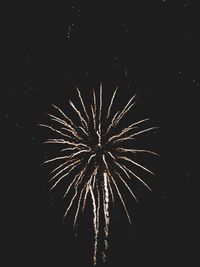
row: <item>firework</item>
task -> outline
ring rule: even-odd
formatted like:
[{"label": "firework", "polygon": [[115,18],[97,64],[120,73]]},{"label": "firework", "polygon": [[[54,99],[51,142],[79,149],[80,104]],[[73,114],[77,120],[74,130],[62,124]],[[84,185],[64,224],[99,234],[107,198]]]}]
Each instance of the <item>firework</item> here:
[{"label": "firework", "polygon": [[94,250],[93,263],[96,264],[97,258],[98,237],[100,228],[100,208],[104,216],[104,238],[105,250],[108,246],[107,240],[109,235],[110,213],[110,202],[114,202],[116,196],[118,196],[129,221],[131,224],[131,219],[121,192],[120,187],[122,184],[137,202],[135,194],[130,187],[128,183],[128,179],[136,179],[144,185],[147,189],[151,190],[149,186],[134,172],[134,167],[148,173],[153,174],[153,172],[142,165],[135,161],[135,156],[139,153],[147,153],[157,155],[154,151],[139,149],[133,147],[135,138],[140,135],[156,129],[158,127],[150,127],[142,130],[138,130],[139,126],[150,119],[143,119],[135,122],[122,129],[119,126],[121,121],[135,104],[135,94],[122,109],[113,114],[112,110],[115,97],[117,92],[117,87],[112,96],[108,108],[103,110],[103,99],[102,84],[100,84],[98,97],[93,89],[93,102],[90,108],[86,108],[80,91],[76,87],[81,107],[80,111],[70,99],[69,103],[77,116],[79,123],[75,122],[70,118],[58,107],[54,105],[53,106],[59,115],[48,114],[55,126],[40,124],[42,126],[47,128],[56,134],[57,138],[48,139],[45,143],[62,145],[61,154],[53,158],[47,160],[43,163],[57,163],[56,168],[52,170],[50,180],[50,191],[56,189],[57,185],[66,180],[67,187],[63,197],[65,198],[69,193],[73,193],[64,213],[64,218],[66,217],[71,207],[76,204],[76,209],[74,217],[74,225],[75,227],[80,211],[85,209],[89,194],[92,202],[93,210],[94,240]]}]

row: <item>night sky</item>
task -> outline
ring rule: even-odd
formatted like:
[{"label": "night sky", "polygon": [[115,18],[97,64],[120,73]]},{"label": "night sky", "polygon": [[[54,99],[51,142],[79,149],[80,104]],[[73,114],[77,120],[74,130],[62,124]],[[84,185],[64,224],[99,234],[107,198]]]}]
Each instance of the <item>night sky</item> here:
[{"label": "night sky", "polygon": [[99,266],[182,266],[197,266],[199,233],[198,215],[199,211],[199,199],[198,176],[195,172],[198,157],[197,138],[197,109],[199,105],[197,96],[200,89],[199,26],[199,14],[198,1],[184,0],[161,0],[139,1],[68,1],[64,4],[57,3],[40,4],[27,2],[24,6],[16,3],[2,9],[4,14],[3,23],[2,41],[5,45],[2,51],[5,59],[0,98],[2,145],[1,176],[1,202],[3,206],[1,216],[4,234],[3,243],[5,250],[6,266],[12,266],[11,261],[20,266],[92,266],[92,248],[93,236],[92,219],[89,208],[84,214],[77,228],[73,231],[71,214],[66,221],[62,220],[64,204],[59,192],[49,195],[48,178],[49,169],[41,166],[43,160],[51,155],[49,147],[43,144],[44,139],[50,137],[47,132],[42,131],[38,124],[47,122],[45,113],[52,111],[51,103],[65,108],[70,97],[76,101],[75,85],[79,87],[85,99],[89,99],[93,88],[97,89],[102,81],[104,98],[107,104],[115,88],[119,86],[116,108],[124,105],[132,95],[136,93],[137,106],[128,115],[134,120],[150,117],[152,125],[159,126],[159,130],[152,136],[141,138],[141,145],[148,146],[161,155],[157,158],[151,156],[144,159],[147,165],[155,172],[156,176],[148,178],[153,192],[148,192],[143,186],[136,188],[139,200],[138,204],[129,198],[128,207],[134,223],[130,227],[119,203],[113,208],[110,229],[109,247],[106,260],[103,265],[99,256]]}]

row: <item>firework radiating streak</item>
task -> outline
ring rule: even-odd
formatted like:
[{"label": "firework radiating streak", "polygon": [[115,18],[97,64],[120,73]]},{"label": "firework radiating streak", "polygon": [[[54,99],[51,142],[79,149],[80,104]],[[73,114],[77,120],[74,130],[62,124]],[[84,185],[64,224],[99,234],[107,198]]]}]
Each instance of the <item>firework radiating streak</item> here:
[{"label": "firework radiating streak", "polygon": [[[71,171],[77,167],[81,161],[82,160],[78,160],[77,162],[76,160],[77,164],[75,164],[75,162],[72,163],[76,165],[74,165],[72,166],[69,171],[61,176],[50,189],[50,191],[54,188],[55,188],[58,183],[65,177],[71,173]],[[57,177],[55,176],[59,175],[58,174],[54,175],[54,176],[51,180],[51,181]],[[59,172],[59,173],[63,172],[66,168],[63,169],[63,170]]]},{"label": "firework radiating streak", "polygon": [[97,191],[97,228],[99,232],[99,223],[100,209],[100,194],[98,185],[98,183],[96,187]]},{"label": "firework radiating streak", "polygon": [[119,122],[130,109],[135,103],[135,102],[131,104],[132,100],[134,99],[136,95],[134,95],[129,101],[126,106],[125,106],[121,112],[119,111],[115,113],[117,114],[115,114],[109,127],[108,128],[106,133],[108,133],[112,127],[116,127],[116,126]]},{"label": "firework radiating streak", "polygon": [[[101,135],[97,130],[98,142],[98,147],[101,147]],[[100,126],[99,125],[99,127],[100,127]]]},{"label": "firework radiating streak", "polygon": [[116,159],[110,151],[107,151],[107,152],[110,156],[112,159],[116,160]]},{"label": "firework radiating streak", "polygon": [[121,164],[118,163],[116,158],[115,158],[111,152],[107,152],[110,156],[111,157],[113,158],[115,163],[119,168],[123,170],[123,172],[128,176],[126,177],[130,178],[129,174],[128,174]]},{"label": "firework radiating streak", "polygon": [[133,137],[128,136],[120,139],[116,139],[118,140],[113,141],[113,143],[121,143],[125,141],[131,140],[135,140],[135,138]]},{"label": "firework radiating streak", "polygon": [[87,169],[88,165],[86,164],[84,168],[81,170],[80,175],[77,180],[75,186],[81,183],[82,182],[82,178],[83,178]]},{"label": "firework radiating streak", "polygon": [[103,174],[104,194],[104,208],[105,224],[105,237],[107,238],[109,231],[108,226],[109,228],[109,208],[108,210],[109,206],[109,198],[108,181],[108,177],[107,172],[104,172]]},{"label": "firework radiating streak", "polygon": [[88,161],[88,165],[90,163],[91,159],[95,157],[95,154],[92,154],[89,159]]},{"label": "firework radiating streak", "polygon": [[[100,218],[100,194],[98,185],[98,183],[96,187],[97,193],[97,208],[96,217],[97,231],[96,240],[98,241],[99,228],[100,222],[99,224]],[[97,244],[99,243],[96,243],[96,250],[94,251],[94,255],[98,254],[97,253]]]},{"label": "firework radiating streak", "polygon": [[116,113],[113,118],[110,125],[107,130],[106,135],[114,125],[115,118],[116,118],[120,111],[116,112]]},{"label": "firework radiating streak", "polygon": [[66,115],[60,108],[53,104],[52,106],[56,109],[63,115],[66,120],[67,118],[67,122],[68,121],[72,124],[70,125],[74,125],[73,121],[68,117]]},{"label": "firework radiating streak", "polygon": [[79,141],[83,141],[83,139],[79,134],[77,131],[77,129],[81,129],[82,132],[87,136],[88,136],[87,132],[82,128],[84,127],[79,126],[77,127],[73,122],[73,125],[71,125],[65,122],[66,123],[63,123],[64,121],[60,119],[59,119],[55,116],[51,114],[47,114],[51,117],[52,121],[54,121],[58,122],[68,128],[62,128],[64,127],[60,128],[63,129],[71,133],[76,140],[77,138],[76,142],[77,140]]},{"label": "firework radiating streak", "polygon": [[[96,166],[96,171],[94,175],[93,184],[93,190],[95,186],[96,180],[96,179],[98,172],[99,166]],[[96,184],[96,185],[98,188],[98,184]]]},{"label": "firework radiating streak", "polygon": [[82,188],[82,189],[80,193],[80,194],[77,206],[76,213],[74,219],[73,227],[74,226],[75,227],[78,215],[80,208],[81,201],[83,193],[85,189],[86,185]]},{"label": "firework radiating streak", "polygon": [[96,166],[95,171],[94,169],[93,180],[93,189],[96,181],[96,179],[97,175],[99,167],[100,166]]},{"label": "firework radiating streak", "polygon": [[115,172],[118,176],[120,179],[124,184],[133,197],[136,201],[137,203],[138,201],[138,200],[133,192],[128,185],[124,180],[121,175],[117,172],[115,170]]},{"label": "firework radiating streak", "polygon": [[64,199],[67,195],[73,184],[74,184],[74,182],[76,187],[77,185],[82,177],[83,177],[86,169],[86,167],[76,175],[68,187],[64,195],[63,196]]},{"label": "firework radiating streak", "polygon": [[89,163],[89,160],[85,167],[84,169],[83,167],[83,169],[78,177],[78,179],[74,179],[70,185],[67,190],[63,197],[64,198],[67,194],[68,193],[70,188],[69,187],[71,187],[73,184],[74,180],[77,180],[75,186],[75,193],[71,200],[71,201],[63,217],[64,218],[65,218],[68,212],[72,205],[74,200],[77,195],[78,191],[77,193],[78,186],[82,181],[82,179],[84,175],[86,170]]},{"label": "firework radiating streak", "polygon": [[96,120],[93,106],[91,105],[92,116],[93,120],[93,125],[95,132],[96,130]]},{"label": "firework radiating streak", "polygon": [[[62,121],[60,121],[56,119],[51,117],[51,120],[57,122],[58,122],[62,125],[68,128],[61,127],[62,130],[69,131],[67,132],[72,134],[72,135],[71,137],[75,139],[77,141],[83,141],[83,139],[78,133],[71,125],[67,124],[63,124]],[[49,113],[48,115],[50,115]]]},{"label": "firework radiating streak", "polygon": [[[71,167],[75,166],[73,165],[78,163],[82,161],[79,159],[79,160],[77,160],[73,161],[73,162],[62,169],[53,176],[49,181],[50,182],[56,178],[58,176]],[[54,173],[54,170],[53,171]]]},{"label": "firework radiating streak", "polygon": [[90,152],[90,148],[89,150],[80,150],[77,152],[73,154],[66,156],[59,157],[53,158],[44,162],[43,163],[43,164],[55,161],[56,160],[67,159],[67,161],[65,161],[65,162],[61,164],[56,168],[52,171],[50,172],[53,173],[57,170],[61,168],[63,166],[74,161],[75,160],[74,157],[83,153],[87,153]]},{"label": "firework radiating streak", "polygon": [[126,170],[125,170],[124,166],[120,164],[116,161],[115,160],[115,164],[126,174],[129,179],[130,179],[130,177]]},{"label": "firework radiating streak", "polygon": [[111,195],[112,201],[113,204],[114,202],[114,194],[111,186],[110,179],[108,179],[108,184]]},{"label": "firework radiating streak", "polygon": [[65,198],[70,190],[72,186],[76,181],[77,179],[78,181],[81,176],[81,172],[80,171],[77,175],[76,174],[74,178],[68,187],[64,195],[63,194],[63,198]]},{"label": "firework radiating streak", "polygon": [[69,133],[71,133],[74,139],[79,142],[84,140],[82,139],[84,138],[79,137],[78,133],[77,135],[75,131],[68,128],[62,127],[61,128],[61,129],[68,132]]},{"label": "firework radiating streak", "polygon": [[149,131],[157,129],[159,127],[150,127],[152,128],[148,128],[144,130],[142,130],[140,131],[135,133],[123,138],[119,138],[119,139],[112,141],[115,143],[117,143],[125,141],[129,139],[129,140],[134,139],[135,136],[142,134]]},{"label": "firework radiating streak", "polygon": [[59,123],[64,126],[69,127],[67,128],[73,129],[73,127],[65,121],[62,119],[50,113],[47,113],[47,114],[51,119],[51,120]]},{"label": "firework radiating streak", "polygon": [[106,238],[108,234],[109,216],[109,209],[108,211],[109,205],[109,189],[107,188],[110,188],[112,199],[113,203],[114,201],[114,196],[111,185],[110,186],[110,181],[109,177],[111,177],[112,176],[109,169],[108,164],[106,160],[104,153],[103,155],[103,161],[105,165],[106,169],[107,170],[103,173],[104,183],[104,201],[104,207],[105,223],[106,223],[105,228],[105,234]]},{"label": "firework radiating streak", "polygon": [[65,148],[61,150],[61,152],[66,151],[70,151],[77,150],[81,149],[77,147],[73,147],[71,148]]},{"label": "firework radiating streak", "polygon": [[69,159],[70,158],[69,154],[68,156],[63,156],[52,158],[43,162],[42,164],[44,164],[52,162],[58,160]]},{"label": "firework radiating streak", "polygon": [[134,137],[143,133],[153,130],[158,129],[158,127],[152,127],[148,128],[144,130],[137,132],[131,135],[130,136],[130,137]]},{"label": "firework radiating streak", "polygon": [[92,150],[90,148],[86,150],[81,150],[72,154],[69,159],[71,159],[78,155],[82,153],[88,153]]},{"label": "firework radiating streak", "polygon": [[49,144],[66,144],[66,141],[63,139],[47,139],[47,141],[44,141],[44,143]]},{"label": "firework radiating streak", "polygon": [[[105,247],[106,250],[108,246],[107,237],[109,233],[109,224],[110,220],[109,211],[109,192],[110,182],[109,177],[111,177],[112,176],[109,169],[108,164],[105,157],[105,154],[103,154],[103,161],[105,165],[106,171],[103,172],[103,190],[104,188],[103,195],[103,204],[104,208],[105,226],[104,230],[105,234],[105,239],[104,241]],[[112,189],[111,190],[112,201],[114,201],[114,197]]]},{"label": "firework radiating streak", "polygon": [[[87,183],[86,186],[86,188],[83,202],[82,211],[84,210],[87,198],[88,193],[90,189],[93,177],[96,177],[97,170],[97,166],[91,175],[90,178]],[[94,179],[95,181],[95,178]]]},{"label": "firework radiating streak", "polygon": [[114,123],[114,125],[115,127],[127,112],[130,108],[130,106],[134,105],[135,103],[135,102],[131,104],[132,100],[137,96],[135,94],[129,101],[127,104],[120,113],[116,119]]},{"label": "firework radiating streak", "polygon": [[86,150],[80,150],[77,152],[71,155],[65,156],[57,157],[44,161],[43,164],[49,163],[57,160],[68,159],[68,160],[73,159],[73,157],[77,156],[78,155],[83,153],[87,153],[90,152],[90,149]]},{"label": "firework radiating streak", "polygon": [[[76,127],[77,128],[74,124],[71,125],[65,121],[61,119],[56,116],[49,113],[46,114],[52,119],[50,120],[57,122],[66,127],[72,131],[71,133],[75,134],[77,134],[79,139],[81,138],[76,131]],[[74,136],[78,137],[76,135]]]},{"label": "firework radiating streak", "polygon": [[76,143],[72,142],[62,139],[49,139],[43,143],[62,144],[67,144],[73,146],[78,146],[76,147],[84,146],[88,148],[89,148],[89,146],[83,143]]},{"label": "firework radiating streak", "polygon": [[114,135],[108,139],[108,143],[109,142],[115,139],[120,137],[124,134],[131,130],[135,129],[135,126],[141,123],[150,120],[148,119],[145,119],[141,120],[137,122],[130,125],[122,130],[119,134],[115,135]]},{"label": "firework radiating streak", "polygon": [[153,154],[154,155],[159,156],[159,154],[149,150],[137,149],[132,149],[120,148],[115,149],[120,152],[125,152],[123,153],[130,152],[136,154],[137,152]]},{"label": "firework radiating streak", "polygon": [[[94,250],[93,261],[94,265],[96,265],[96,261],[97,249],[98,242],[99,226],[99,219],[100,203],[100,196],[98,184],[96,185],[97,193],[97,207],[96,204],[96,200],[94,194],[93,188],[92,188],[90,184],[90,188],[89,188],[92,199],[93,207],[93,212],[94,216],[93,220],[95,236],[94,245]],[[95,172],[94,179],[96,178],[96,174]]]},{"label": "firework radiating streak", "polygon": [[[68,212],[72,205],[74,200],[77,195],[78,191],[77,192],[79,184],[82,182],[82,179],[84,175],[85,171],[87,167],[87,164],[86,166],[80,173],[80,175],[79,175],[77,180],[75,184],[75,191],[74,195],[71,200],[70,204],[69,204],[65,213],[63,217],[63,219],[65,218]],[[69,186],[64,196],[63,197],[64,199],[67,194],[69,190]],[[70,185],[71,187],[71,184],[73,184],[73,180],[72,182]]]},{"label": "firework radiating streak", "polygon": [[122,156],[116,158],[121,159],[122,159],[126,161],[128,161],[139,167],[153,175],[155,175],[153,172],[141,165],[127,157],[120,157]]},{"label": "firework radiating streak", "polygon": [[78,186],[79,185],[75,186],[75,192],[70,202],[70,203],[67,208],[64,214],[63,219],[67,216],[68,212],[70,209],[73,203],[75,198],[76,198],[78,192],[77,191]]},{"label": "firework radiating streak", "polygon": [[56,129],[51,126],[43,124],[39,124],[39,126],[47,128],[54,132],[55,132],[63,136],[72,140],[75,140],[72,136],[65,134],[60,131]]},{"label": "firework radiating streak", "polygon": [[129,107],[124,110],[122,114],[119,114],[118,118],[116,118],[116,122],[114,122],[114,127],[116,127],[116,126],[125,115],[136,103],[135,101],[134,103],[132,103]]},{"label": "firework radiating streak", "polygon": [[108,119],[110,115],[110,113],[113,103],[116,93],[118,89],[118,87],[117,87],[114,92],[112,96],[110,104],[108,110],[106,119]]},{"label": "firework radiating streak", "polygon": [[84,112],[87,118],[88,122],[90,121],[86,108],[83,100],[80,92],[77,86],[76,88],[78,92],[79,98],[81,102]]},{"label": "firework radiating streak", "polygon": [[128,171],[138,180],[142,183],[151,191],[153,190],[138,176],[127,167],[124,165],[122,166]]},{"label": "firework radiating streak", "polygon": [[50,183],[52,180],[53,180],[60,174],[64,171],[71,167],[71,165],[72,167],[75,162],[75,165],[78,161],[75,159],[73,159],[73,160],[65,162],[60,165],[51,171],[51,174],[55,172],[57,170],[65,165],[65,164],[70,163],[72,164],[70,164],[64,168],[62,169],[49,180]]},{"label": "firework radiating streak", "polygon": [[93,101],[94,107],[94,111],[95,117],[97,113],[97,109],[96,96],[95,92],[93,89]]},{"label": "firework radiating streak", "polygon": [[75,130],[71,125],[62,119],[61,119],[54,115],[50,113],[47,113],[47,114],[51,119],[51,120],[56,122],[63,126],[64,126],[72,130]]},{"label": "firework radiating streak", "polygon": [[92,187],[91,188],[91,184],[89,188],[92,199],[93,209],[94,218],[93,216],[94,229],[95,237],[94,247],[94,251],[93,262],[95,266],[96,264],[96,258],[97,250],[98,234],[97,218],[97,211],[96,202]]},{"label": "firework radiating streak", "polygon": [[69,129],[73,129],[76,133],[76,130],[75,130],[77,127],[69,117],[67,116],[66,115],[60,108],[54,105],[52,105],[53,107],[59,111],[70,124],[69,125],[66,121],[65,124],[67,126],[71,128]]},{"label": "firework radiating streak", "polygon": [[52,174],[53,174],[57,171],[63,167],[67,164],[73,163],[77,160],[75,159],[72,159],[68,160],[58,166],[49,173]]},{"label": "firework radiating streak", "polygon": [[79,126],[78,128],[81,129],[81,130],[88,138],[89,135],[85,129],[83,127]]},{"label": "firework radiating streak", "polygon": [[118,195],[120,199],[126,214],[129,222],[131,225],[131,221],[130,216],[127,209],[124,201],[122,196],[116,183],[112,176],[111,175],[111,179],[116,189]]},{"label": "firework radiating streak", "polygon": [[82,117],[81,113],[76,107],[72,101],[70,100],[69,102],[72,107],[78,115],[84,130],[85,134],[88,136],[87,130],[88,132],[88,127],[87,123],[83,117]]}]

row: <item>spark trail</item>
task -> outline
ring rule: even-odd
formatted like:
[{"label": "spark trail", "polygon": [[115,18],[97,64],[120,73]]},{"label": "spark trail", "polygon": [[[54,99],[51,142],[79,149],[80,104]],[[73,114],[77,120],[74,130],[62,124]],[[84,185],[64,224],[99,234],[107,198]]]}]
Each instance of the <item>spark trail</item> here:
[{"label": "spark trail", "polygon": [[108,242],[110,218],[110,203],[113,203],[118,196],[130,224],[131,220],[122,192],[125,188],[137,202],[136,196],[131,187],[131,179],[136,180],[143,184],[147,189],[152,190],[147,183],[135,173],[135,169],[152,175],[155,174],[145,166],[134,160],[138,153],[143,153],[157,155],[154,151],[134,147],[134,140],[139,136],[150,131],[157,129],[157,127],[147,127],[140,130],[140,126],[147,123],[149,119],[145,119],[139,120],[121,129],[119,124],[135,104],[135,94],[122,109],[113,114],[113,105],[117,92],[117,87],[110,100],[110,103],[104,113],[103,100],[103,91],[101,83],[98,95],[93,89],[93,103],[88,109],[86,105],[79,89],[76,88],[81,108],[79,109],[70,99],[69,103],[77,117],[78,123],[70,118],[58,107],[53,105],[58,115],[48,114],[51,120],[51,125],[39,124],[43,127],[51,131],[56,137],[47,140],[46,143],[59,145],[61,154],[47,160],[42,164],[48,164],[57,163],[57,166],[51,171],[51,175],[49,180],[50,186],[50,191],[56,190],[57,186],[61,184],[66,188],[63,198],[65,198],[71,191],[72,195],[64,213],[64,219],[72,207],[76,207],[74,218],[74,226],[76,225],[80,212],[84,210],[89,197],[92,203],[93,211],[94,243],[93,264],[95,265],[97,261],[98,251],[98,244],[100,228],[100,218],[102,213],[105,226],[101,226],[104,231],[104,249],[108,249]]}]

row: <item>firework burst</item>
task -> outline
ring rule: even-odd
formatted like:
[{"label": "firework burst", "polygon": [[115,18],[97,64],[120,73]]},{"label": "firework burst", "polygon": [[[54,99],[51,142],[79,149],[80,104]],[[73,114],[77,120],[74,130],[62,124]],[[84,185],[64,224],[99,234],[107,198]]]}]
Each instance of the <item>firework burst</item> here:
[{"label": "firework burst", "polygon": [[[100,220],[101,208],[104,219],[104,240],[105,250],[108,246],[107,238],[109,234],[110,212],[110,202],[114,202],[116,196],[118,196],[129,221],[131,224],[131,219],[119,186],[123,185],[137,202],[135,194],[130,187],[128,183],[130,179],[135,179],[142,183],[147,189],[151,190],[149,186],[134,172],[134,167],[148,173],[153,174],[153,172],[134,160],[137,153],[147,153],[157,155],[155,152],[149,150],[133,148],[135,138],[140,135],[156,129],[158,127],[150,127],[140,130],[139,126],[149,120],[143,119],[135,122],[120,130],[119,124],[128,112],[135,104],[135,95],[130,99],[123,109],[113,114],[112,109],[114,100],[117,92],[117,88],[115,89],[106,112],[103,108],[102,83],[100,85],[98,96],[93,89],[93,104],[88,108],[86,108],[81,94],[78,88],[76,88],[81,105],[80,111],[70,99],[69,103],[78,117],[80,123],[76,123],[70,118],[58,107],[54,105],[53,106],[59,115],[48,114],[55,126],[40,124],[40,125],[49,129],[57,135],[57,138],[49,139],[44,143],[62,145],[61,154],[53,158],[46,160],[43,164],[56,162],[56,168],[52,170],[50,180],[50,191],[55,189],[63,180],[66,181],[67,187],[63,197],[65,198],[69,193],[73,193],[64,213],[64,219],[75,202],[76,202],[76,210],[74,216],[74,225],[75,227],[80,211],[84,210],[89,195],[92,202],[93,210],[94,240],[94,250],[93,263],[96,264],[97,258],[98,237],[100,228]],[[127,148],[127,141],[133,140],[130,147],[130,141]]]}]

